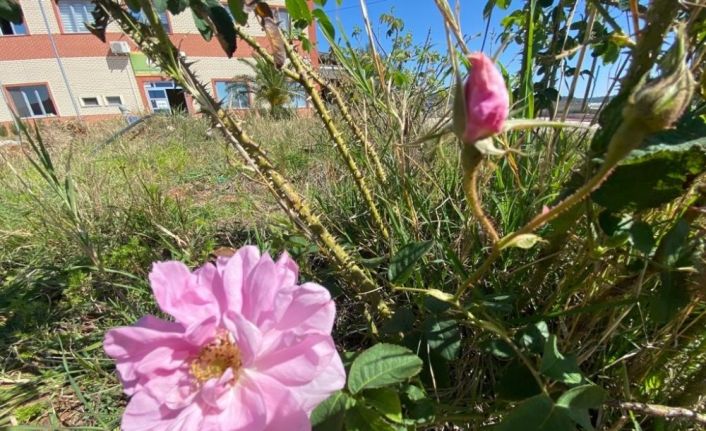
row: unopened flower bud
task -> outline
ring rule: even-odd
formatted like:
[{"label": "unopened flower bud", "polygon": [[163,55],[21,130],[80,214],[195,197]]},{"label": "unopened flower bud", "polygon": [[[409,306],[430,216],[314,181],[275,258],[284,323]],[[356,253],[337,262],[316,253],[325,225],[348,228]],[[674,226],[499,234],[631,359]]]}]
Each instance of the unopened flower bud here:
[{"label": "unopened flower bud", "polygon": [[685,59],[684,38],[681,32],[673,49],[667,54],[672,64],[666,67],[662,76],[650,82],[640,85],[633,91],[623,112],[624,118],[638,121],[647,133],[655,133],[670,128],[677,122],[689,105],[694,92],[696,83]]},{"label": "unopened flower bud", "polygon": [[456,98],[454,119],[456,132],[464,143],[471,143],[492,136],[501,132],[509,113],[509,95],[503,77],[491,59],[481,53],[475,53],[468,56],[471,63],[471,71],[462,89],[458,87]]}]

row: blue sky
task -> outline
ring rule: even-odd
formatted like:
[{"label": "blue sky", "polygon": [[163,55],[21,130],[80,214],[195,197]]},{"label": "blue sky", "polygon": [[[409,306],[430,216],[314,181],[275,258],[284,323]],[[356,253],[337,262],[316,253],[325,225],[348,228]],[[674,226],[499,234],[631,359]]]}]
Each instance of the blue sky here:
[{"label": "blue sky", "polygon": [[[429,33],[431,39],[441,52],[446,50],[445,34],[442,19],[433,0],[368,0],[367,4],[374,31],[380,35],[384,34],[384,27],[380,25],[378,19],[381,14],[391,12],[405,22],[405,30],[412,32],[416,41],[422,43]],[[473,50],[481,50],[485,25],[482,13],[486,0],[460,0],[461,8],[461,23],[463,32],[472,38],[469,47]],[[333,21],[338,21],[349,35],[356,26],[363,28],[363,22],[358,0],[343,0],[342,6],[337,6],[336,1],[330,0],[324,9]],[[524,2],[513,1],[510,8],[506,11],[496,9],[493,14],[490,27],[493,37],[489,37],[484,50],[486,54],[493,55],[498,47],[497,35],[500,30],[500,20]],[[594,96],[602,96],[607,91],[611,78],[615,73],[615,66],[600,67],[597,76],[597,87]],[[511,72],[519,69],[521,60],[518,47],[511,47],[499,59]],[[580,79],[577,94],[583,95],[587,79]],[[319,36],[320,50],[325,51],[329,49],[324,37]],[[562,87],[559,91],[563,94],[568,93],[568,89]],[[590,56],[583,67],[590,66]],[[579,11],[584,9],[579,5]],[[368,41],[364,37],[361,41]],[[456,3],[452,0],[451,5]]]}]

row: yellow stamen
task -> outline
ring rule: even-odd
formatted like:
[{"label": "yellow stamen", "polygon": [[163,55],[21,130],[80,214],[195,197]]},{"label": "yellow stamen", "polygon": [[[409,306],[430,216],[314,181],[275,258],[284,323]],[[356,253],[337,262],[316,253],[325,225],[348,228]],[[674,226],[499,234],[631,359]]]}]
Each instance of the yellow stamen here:
[{"label": "yellow stamen", "polygon": [[238,347],[228,334],[224,333],[217,336],[213,341],[202,348],[198,355],[192,361],[190,365],[190,369],[192,376],[196,379],[198,383],[202,383],[214,378],[220,378],[230,367],[233,371],[234,376],[231,383],[234,383],[237,378],[242,365],[241,353]]}]

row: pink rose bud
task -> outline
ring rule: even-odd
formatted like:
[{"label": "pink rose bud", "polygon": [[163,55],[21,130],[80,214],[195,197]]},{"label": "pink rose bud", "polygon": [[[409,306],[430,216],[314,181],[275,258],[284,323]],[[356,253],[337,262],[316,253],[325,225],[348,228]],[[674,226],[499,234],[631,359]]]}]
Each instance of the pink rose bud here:
[{"label": "pink rose bud", "polygon": [[469,57],[472,67],[464,87],[466,122],[462,140],[468,144],[492,136],[501,132],[509,113],[509,96],[505,82],[500,72],[490,59],[482,53],[473,53]]}]

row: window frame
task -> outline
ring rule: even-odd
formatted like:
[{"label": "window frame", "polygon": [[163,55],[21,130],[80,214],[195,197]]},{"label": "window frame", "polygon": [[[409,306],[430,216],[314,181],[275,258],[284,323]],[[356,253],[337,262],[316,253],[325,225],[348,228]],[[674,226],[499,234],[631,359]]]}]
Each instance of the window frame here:
[{"label": "window frame", "polygon": [[[53,0],[52,2],[54,6],[56,17],[62,34],[70,35],[75,34],[90,34],[90,31],[86,27],[84,23],[88,21],[74,22],[72,25],[78,28],[79,25],[83,26],[86,30],[76,31],[69,31],[65,22],[63,21],[60,3],[63,1],[65,2],[69,1],[77,3],[79,2],[86,3],[89,8],[87,12],[91,19],[90,23],[94,21],[91,15],[93,4],[90,0]],[[76,19],[73,9],[72,10],[72,19]]]},{"label": "window frame", "polygon": [[[103,106],[104,105],[101,99],[101,96],[80,96],[79,99],[80,103],[83,108],[98,108]],[[96,103],[95,105],[85,103],[86,99],[95,99]]]},{"label": "window frame", "polygon": [[[124,100],[122,95],[107,95],[109,96],[104,96],[105,106],[110,107],[118,107],[124,105]],[[119,103],[112,103],[108,100],[111,98],[117,98],[119,101]]]},{"label": "window frame", "polygon": [[18,25],[21,25],[24,31],[24,33],[18,34],[16,31],[16,26],[19,24],[16,24],[11,21],[0,18],[0,20],[2,20],[7,21],[13,30],[14,34],[6,34],[2,33],[2,31],[0,28],[0,38],[5,37],[15,37],[26,36],[30,34],[29,31],[26,21],[23,13],[22,19],[22,23]]},{"label": "window frame", "polygon": [[[32,82],[28,83],[11,84],[3,86],[2,90],[6,93],[7,99],[10,103],[13,110],[23,119],[31,119],[54,118],[60,117],[59,110],[52,93],[51,88],[48,82]],[[39,87],[43,86],[47,92],[48,99],[54,112],[47,115],[44,105],[40,103],[42,110],[46,112],[41,115],[36,115],[35,116],[30,104],[28,111],[33,114],[30,116],[22,116],[19,111],[18,107],[15,102],[15,99],[12,94],[13,89],[14,91],[29,87]],[[23,98],[25,103],[29,102],[27,96],[23,93]]]},{"label": "window frame", "polygon": [[222,105],[223,109],[236,110],[250,110],[253,108],[253,104],[252,89],[250,84],[247,80],[243,79],[223,78],[213,78],[212,81],[213,93],[216,99],[219,103],[227,101],[225,97],[221,98],[218,91],[218,83],[225,83],[226,85],[241,84],[245,87],[247,96],[248,106],[246,107],[234,107],[230,104],[227,106],[223,106]]}]

